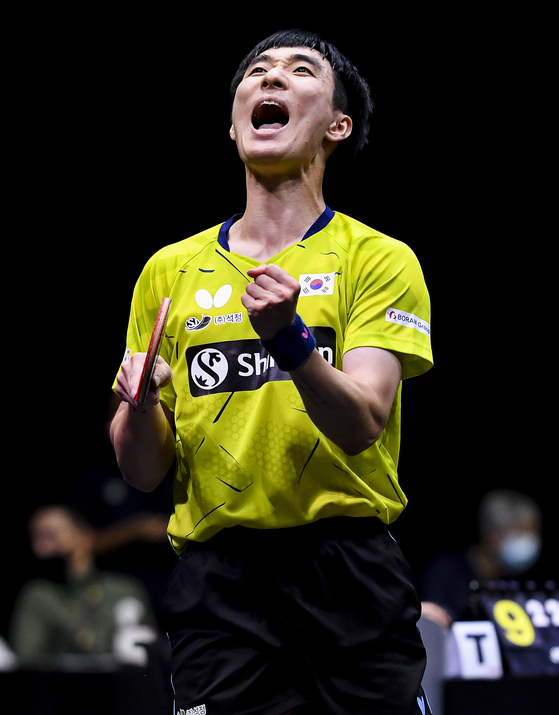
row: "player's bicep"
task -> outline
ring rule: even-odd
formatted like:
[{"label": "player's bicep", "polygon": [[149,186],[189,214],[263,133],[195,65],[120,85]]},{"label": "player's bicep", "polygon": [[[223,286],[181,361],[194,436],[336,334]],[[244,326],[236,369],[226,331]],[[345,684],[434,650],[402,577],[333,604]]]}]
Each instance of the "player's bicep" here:
[{"label": "player's bicep", "polygon": [[364,394],[371,402],[371,408],[378,413],[378,418],[385,423],[390,414],[402,377],[402,367],[399,359],[395,354],[385,349],[373,347],[359,347],[346,352],[343,359],[343,371],[354,379],[359,382]]}]

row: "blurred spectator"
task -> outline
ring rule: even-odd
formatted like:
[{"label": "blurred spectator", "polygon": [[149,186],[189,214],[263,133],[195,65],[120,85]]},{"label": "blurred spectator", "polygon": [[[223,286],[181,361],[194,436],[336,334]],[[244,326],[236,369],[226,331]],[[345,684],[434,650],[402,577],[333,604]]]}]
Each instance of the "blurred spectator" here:
[{"label": "blurred spectator", "polygon": [[67,491],[69,501],[88,521],[95,529],[95,549],[97,566],[104,570],[127,574],[140,580],[148,590],[153,610],[158,609],[168,578],[177,558],[169,543],[167,535],[167,525],[173,509],[172,490],[172,479],[165,480],[157,489],[150,493],[144,493],[130,487],[123,479],[115,459],[112,446],[107,445],[107,453],[98,449],[95,459],[75,473]]},{"label": "blurred spectator", "polygon": [[443,625],[449,625],[455,620],[462,620],[473,616],[470,610],[472,587],[480,587],[501,580],[527,578],[540,557],[542,542],[541,510],[534,500],[524,494],[514,490],[496,489],[487,493],[481,501],[478,514],[478,541],[457,553],[439,555],[426,567],[420,582],[420,593],[423,615]]},{"label": "blurred spectator", "polygon": [[[138,641],[150,642],[156,639],[156,624],[147,592],[140,582],[128,576],[97,570],[94,553],[95,531],[83,517],[66,506],[52,505],[39,508],[30,518],[29,529],[32,550],[35,556],[49,566],[48,577],[30,580],[22,589],[16,601],[12,616],[10,641],[20,666],[36,666],[50,662],[53,656],[72,654],[90,655],[113,654],[122,655],[128,646],[129,662],[146,663],[146,653],[136,648]],[[130,628],[136,629],[133,637]]]}]

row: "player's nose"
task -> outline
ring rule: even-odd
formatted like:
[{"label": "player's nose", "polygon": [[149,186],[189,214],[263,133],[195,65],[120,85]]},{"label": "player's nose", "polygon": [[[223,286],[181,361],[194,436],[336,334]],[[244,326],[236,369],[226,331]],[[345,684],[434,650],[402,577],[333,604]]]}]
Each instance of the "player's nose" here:
[{"label": "player's nose", "polygon": [[280,67],[276,66],[269,69],[263,76],[261,82],[261,86],[264,88],[268,88],[273,87],[281,89],[287,87],[287,75]]}]

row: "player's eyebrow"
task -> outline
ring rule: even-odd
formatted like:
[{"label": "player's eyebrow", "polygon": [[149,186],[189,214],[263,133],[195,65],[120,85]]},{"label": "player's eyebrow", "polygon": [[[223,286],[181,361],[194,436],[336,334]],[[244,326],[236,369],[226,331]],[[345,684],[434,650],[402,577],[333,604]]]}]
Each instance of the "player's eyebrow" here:
[{"label": "player's eyebrow", "polygon": [[317,69],[322,71],[323,66],[319,60],[312,55],[300,53],[296,53],[289,58],[290,62],[299,61],[303,61],[311,65]]},{"label": "player's eyebrow", "polygon": [[248,67],[249,68],[256,64],[258,64],[262,62],[266,62],[271,60],[271,59],[270,55],[263,53],[254,58],[250,63]]},{"label": "player's eyebrow", "polygon": [[[309,64],[318,70],[322,70],[322,66],[319,60],[313,56],[305,53],[295,53],[287,58],[288,63],[291,64],[297,61],[302,61]],[[265,62],[273,61],[273,57],[268,54],[262,53],[255,58],[248,66],[247,70],[260,63]]]}]

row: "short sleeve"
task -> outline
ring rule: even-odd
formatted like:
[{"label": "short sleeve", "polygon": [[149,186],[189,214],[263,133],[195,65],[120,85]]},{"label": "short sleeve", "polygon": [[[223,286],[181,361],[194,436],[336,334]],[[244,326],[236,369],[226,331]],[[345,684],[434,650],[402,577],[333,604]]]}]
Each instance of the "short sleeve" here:
[{"label": "short sleeve", "polygon": [[431,368],[433,363],[430,333],[430,299],[420,264],[414,252],[405,244],[380,234],[360,237],[351,266],[351,280],[347,283],[349,294],[348,299],[349,311],[347,327],[344,340],[344,353],[354,348],[367,346],[380,347],[397,353],[402,364],[404,379],[424,373]]}]

